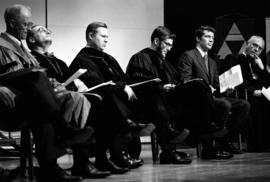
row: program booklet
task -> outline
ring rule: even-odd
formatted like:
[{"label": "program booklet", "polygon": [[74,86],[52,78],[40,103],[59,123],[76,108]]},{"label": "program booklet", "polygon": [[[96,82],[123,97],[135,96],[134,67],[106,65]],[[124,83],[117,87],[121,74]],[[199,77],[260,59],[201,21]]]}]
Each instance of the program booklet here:
[{"label": "program booklet", "polygon": [[87,89],[87,90],[81,92],[84,93],[89,92],[94,90],[100,87],[108,85],[115,85],[115,84],[112,80],[110,81],[109,81],[99,84]]},{"label": "program booklet", "polygon": [[63,86],[67,86],[68,85],[83,74],[84,73],[88,70],[86,69],[78,69],[73,75],[68,78],[65,82],[61,84]]},{"label": "program booklet", "polygon": [[147,80],[145,81],[139,82],[132,84],[131,84],[127,86],[134,87],[145,84],[152,82],[158,82],[156,83],[161,82],[161,79],[160,78],[156,78],[154,79]]},{"label": "program booklet", "polygon": [[262,89],[262,93],[270,102],[270,87],[267,88],[267,90],[264,86]]},{"label": "program booklet", "polygon": [[226,90],[230,88],[234,88],[239,85],[243,83],[243,78],[241,69],[240,65],[236,65],[231,68],[230,69],[219,76],[220,88],[220,93],[222,93],[226,91]]}]

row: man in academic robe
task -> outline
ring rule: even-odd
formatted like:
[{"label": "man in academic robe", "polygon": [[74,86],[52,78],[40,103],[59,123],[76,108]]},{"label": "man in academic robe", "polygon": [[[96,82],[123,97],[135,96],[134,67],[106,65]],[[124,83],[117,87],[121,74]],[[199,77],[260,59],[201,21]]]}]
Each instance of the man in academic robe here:
[{"label": "man in academic robe", "polygon": [[106,130],[106,133],[111,136],[112,142],[112,146],[110,150],[111,156],[111,161],[104,157],[103,160],[96,160],[96,164],[101,169],[111,169],[112,167],[108,161],[112,162],[118,166],[132,168],[139,167],[142,163],[142,159],[136,160],[123,155],[129,139],[126,137],[129,132],[137,133],[148,125],[143,124],[139,124],[135,122],[133,114],[130,108],[131,103],[136,97],[133,91],[125,82],[125,75],[117,61],[110,55],[103,51],[107,45],[108,39],[108,33],[106,23],[96,22],[90,24],[89,24],[86,30],[86,36],[87,46],[80,50],[80,51],[70,65],[70,70],[73,72],[81,68],[87,69],[87,72],[83,74],[80,78],[88,88],[110,81],[112,81],[111,84],[97,88],[91,92],[97,93],[102,96],[106,115],[105,114],[105,119],[111,122],[107,122],[109,130]]}]

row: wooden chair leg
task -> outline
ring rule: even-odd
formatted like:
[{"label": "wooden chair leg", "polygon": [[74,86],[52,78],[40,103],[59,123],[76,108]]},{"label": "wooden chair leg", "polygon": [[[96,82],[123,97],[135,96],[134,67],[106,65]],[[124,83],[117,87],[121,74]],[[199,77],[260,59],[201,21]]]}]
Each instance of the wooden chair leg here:
[{"label": "wooden chair leg", "polygon": [[242,144],[242,135],[240,134],[238,134],[238,137],[239,141],[238,139],[239,143],[239,149],[242,150],[243,149]]},{"label": "wooden chair leg", "polygon": [[154,130],[151,134],[151,143],[152,155],[153,163],[156,163],[158,159],[159,153],[159,147],[156,134]]},{"label": "wooden chair leg", "polygon": [[[25,177],[28,176],[30,180],[33,180],[34,178],[33,158],[32,143],[30,130],[29,129],[25,129],[21,131],[21,141],[20,160],[21,176]],[[28,175],[26,173],[27,171]]]}]

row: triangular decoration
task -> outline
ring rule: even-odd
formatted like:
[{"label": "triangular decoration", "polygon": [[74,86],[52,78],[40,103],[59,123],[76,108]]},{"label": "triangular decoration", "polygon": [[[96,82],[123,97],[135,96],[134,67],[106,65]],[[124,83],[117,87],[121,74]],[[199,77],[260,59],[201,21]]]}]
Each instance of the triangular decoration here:
[{"label": "triangular decoration", "polygon": [[245,41],[245,40],[239,29],[235,23],[234,22],[223,43],[223,44],[220,49],[218,53],[218,54],[222,60],[223,59],[229,54],[235,54],[239,53],[239,51],[243,48]]}]

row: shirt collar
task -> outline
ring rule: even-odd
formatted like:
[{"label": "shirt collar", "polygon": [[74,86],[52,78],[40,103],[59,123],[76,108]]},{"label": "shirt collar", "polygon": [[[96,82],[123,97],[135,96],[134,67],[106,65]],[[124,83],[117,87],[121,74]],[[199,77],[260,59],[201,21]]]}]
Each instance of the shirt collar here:
[{"label": "shirt collar", "polygon": [[207,54],[208,53],[204,51],[198,46],[196,47],[198,51],[199,51],[202,57],[205,57]]}]

